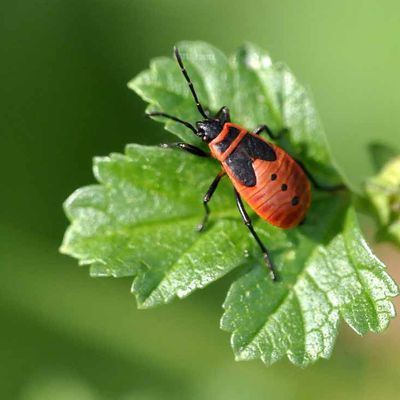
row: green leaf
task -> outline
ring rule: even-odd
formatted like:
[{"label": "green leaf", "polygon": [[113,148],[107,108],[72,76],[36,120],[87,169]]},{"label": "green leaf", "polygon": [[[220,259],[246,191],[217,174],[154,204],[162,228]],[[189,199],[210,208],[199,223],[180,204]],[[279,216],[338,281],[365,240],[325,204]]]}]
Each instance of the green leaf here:
[{"label": "green leaf", "polygon": [[72,222],[65,236],[62,251],[79,259],[82,264],[92,264],[91,273],[95,276],[136,276],[133,287],[140,307],[145,308],[170,301],[175,295],[182,297],[194,290],[201,287],[225,274],[243,262],[248,240],[241,240],[246,234],[234,208],[227,209],[226,204],[233,204],[233,194],[222,188],[213,205],[215,220],[204,234],[199,234],[195,228],[202,218],[201,198],[209,184],[209,178],[219,170],[217,164],[209,165],[208,161],[193,159],[179,152],[169,151],[168,158],[164,149],[134,145],[128,145],[125,156],[114,154],[109,157],[95,159],[94,167],[95,175],[101,186],[91,186],[78,190],[67,200],[65,207],[67,215]]},{"label": "green leaf", "polygon": [[[81,264],[90,264],[92,276],[134,277],[132,288],[140,308],[146,308],[170,302],[175,297],[182,298],[240,267],[239,277],[232,285],[224,305],[225,311],[221,322],[222,328],[232,333],[232,345],[237,359],[261,358],[268,365],[286,355],[295,364],[305,366],[321,357],[328,357],[332,351],[337,333],[340,316],[358,333],[379,332],[386,328],[394,313],[390,298],[397,295],[397,287],[385,271],[383,264],[374,257],[362,237],[348,193],[313,193],[313,202],[305,224],[296,229],[284,230],[273,227],[254,217],[255,228],[270,250],[282,281],[272,283],[261,259],[259,249],[238,215],[229,181],[225,178],[212,200],[210,224],[205,232],[199,234],[195,228],[203,216],[202,197],[220,167],[215,160],[198,158],[178,151],[128,144],[124,155],[116,154],[94,160],[94,173],[99,184],[77,190],[64,204],[70,223],[60,251],[78,258]],[[267,121],[275,132],[285,128],[289,131],[280,145],[302,160],[321,182],[336,183],[341,181],[330,158],[322,128],[309,95],[284,65],[273,63],[268,54],[248,43],[229,59],[210,45],[199,42],[184,42],[177,45],[203,105],[213,112],[225,105],[230,106],[232,119],[250,129]],[[152,62],[150,69],[140,74],[128,84],[150,104],[149,109],[164,111],[194,123],[199,117],[187,86],[175,62],[167,58],[159,58]],[[198,144],[198,138],[181,125],[168,121],[165,127],[182,140]]]},{"label": "green leaf", "polygon": [[386,163],[380,172],[375,176],[368,179],[365,185],[365,192],[376,214],[379,226],[379,229],[377,238],[381,240],[388,240],[393,242],[400,246],[400,156],[397,156]]},{"label": "green leaf", "polygon": [[233,284],[224,305],[225,311],[221,324],[223,329],[233,332],[232,344],[237,360],[260,358],[268,365],[287,355],[294,364],[305,366],[321,357],[326,358],[330,356],[338,330],[340,315],[357,333],[379,332],[386,328],[394,314],[393,304],[387,299],[397,294],[397,287],[384,271],[384,265],[373,256],[360,233],[354,210],[350,208],[339,214],[344,217],[343,230],[323,243],[308,240],[299,232],[295,258],[285,261],[285,269],[292,269],[296,272],[281,285],[274,285],[265,277],[265,273],[260,266],[255,267]]}]

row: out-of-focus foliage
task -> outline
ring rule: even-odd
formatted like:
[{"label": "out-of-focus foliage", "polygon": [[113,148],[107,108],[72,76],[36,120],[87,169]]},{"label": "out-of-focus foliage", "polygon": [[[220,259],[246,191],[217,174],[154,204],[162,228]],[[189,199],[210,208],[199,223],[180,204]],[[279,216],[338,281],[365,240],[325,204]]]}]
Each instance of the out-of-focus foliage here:
[{"label": "out-of-focus foliage", "polygon": [[371,147],[372,158],[376,168],[380,171],[375,175],[367,180],[365,186],[365,192],[371,203],[378,221],[379,227],[377,235],[377,240],[390,240],[400,246],[400,157],[399,152],[392,148],[381,145],[375,145]]},{"label": "out-of-focus foliage", "polygon": [[[217,171],[217,163],[166,149],[129,145],[124,155],[116,154],[95,160],[94,173],[100,185],[87,187],[77,191],[67,200],[65,208],[71,223],[60,250],[79,259],[81,264],[91,264],[92,276],[135,276],[132,289],[142,309],[169,302],[176,296],[185,297],[196,289],[204,287],[240,265],[248,270],[232,287],[226,300],[222,328],[233,333],[231,342],[237,359],[261,358],[268,365],[286,355],[295,365],[306,366],[321,357],[330,357],[337,334],[340,314],[355,331],[361,334],[383,331],[395,314],[390,298],[397,295],[397,287],[384,270],[385,266],[375,258],[362,237],[354,211],[345,193],[316,195],[306,224],[299,229],[285,231],[270,226],[261,220],[257,221],[257,229],[268,245],[279,270],[282,282],[277,284],[272,282],[261,259],[257,245],[246,230],[236,210],[228,184],[218,191],[213,209],[213,223],[206,232],[200,234],[194,229],[203,211],[199,200]],[[302,160],[328,175],[333,182],[337,177],[331,166],[322,130],[306,92],[284,66],[274,64],[266,53],[250,44],[239,50],[230,62],[212,46],[198,42],[185,42],[178,45],[190,75],[199,88],[204,106],[214,109],[232,99],[232,120],[247,121],[248,126],[258,126],[264,119],[275,121],[276,129],[288,128],[287,141],[298,151]],[[176,64],[171,59],[160,59],[152,63],[151,71],[145,71],[130,83],[145,99],[165,112],[182,117],[180,113],[187,109],[186,118],[195,119],[193,100]],[[184,141],[199,140],[189,130],[179,130],[175,133]],[[244,106],[242,97],[235,100],[236,91],[246,98],[251,107]],[[177,124],[168,123],[168,127],[174,132]],[[215,92],[222,89],[221,99]]]}]

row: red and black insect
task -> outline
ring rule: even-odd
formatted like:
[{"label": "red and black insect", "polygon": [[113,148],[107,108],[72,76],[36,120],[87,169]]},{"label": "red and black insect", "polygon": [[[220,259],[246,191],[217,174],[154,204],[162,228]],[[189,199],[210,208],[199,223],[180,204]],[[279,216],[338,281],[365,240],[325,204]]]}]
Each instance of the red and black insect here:
[{"label": "red and black insect", "polygon": [[161,112],[150,112],[148,116],[161,116],[175,121],[184,125],[209,145],[210,154],[190,144],[181,142],[176,143],[162,144],[162,148],[178,148],[201,157],[213,157],[221,163],[222,171],[215,177],[203,199],[205,214],[203,221],[198,227],[199,232],[203,230],[207,223],[210,212],[208,204],[222,177],[227,174],[234,187],[234,192],[238,209],[245,224],[260,247],[273,279],[276,280],[277,276],[274,266],[268,251],[256,232],[242,202],[242,197],[260,217],[271,224],[283,228],[293,228],[302,222],[311,203],[311,193],[310,180],[317,189],[331,191],[342,189],[343,185],[331,186],[323,186],[318,183],[299,161],[295,160],[286,152],[275,144],[268,142],[258,135],[265,131],[273,141],[278,139],[286,130],[274,134],[267,125],[263,125],[250,132],[238,125],[230,122],[229,108],[223,106],[214,117],[210,117],[203,108],[198,98],[193,85],[183,64],[179,51],[176,47],[174,50],[177,61],[189,87],[199,112],[204,119],[197,122],[195,126],[174,116]]}]

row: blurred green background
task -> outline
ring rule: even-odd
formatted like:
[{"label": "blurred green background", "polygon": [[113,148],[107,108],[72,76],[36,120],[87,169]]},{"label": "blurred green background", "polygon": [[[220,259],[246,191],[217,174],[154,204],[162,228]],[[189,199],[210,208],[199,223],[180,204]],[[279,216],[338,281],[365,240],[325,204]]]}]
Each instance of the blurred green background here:
[{"label": "blurred green background", "polygon": [[[229,345],[229,336],[218,329],[221,307],[229,282],[229,278],[170,306],[144,312],[136,310],[133,297],[129,294],[130,280],[97,280],[89,278],[87,268],[78,268],[76,261],[58,254],[58,247],[67,224],[60,205],[74,189],[92,182],[91,158],[121,150],[129,142],[152,144],[164,141],[167,134],[160,125],[143,118],[145,104],[125,86],[127,81],[147,66],[152,57],[171,54],[173,43],[183,39],[208,41],[229,53],[244,41],[253,41],[269,50],[274,58],[286,62],[302,82],[311,88],[336,162],[354,184],[359,185],[372,171],[366,146],[374,138],[396,146],[400,136],[400,2],[393,0],[293,0],[273,1],[251,0],[236,3],[226,0],[0,0],[0,147],[1,151],[0,300],[0,398],[29,400],[100,399],[307,399],[321,397],[325,399],[396,399],[400,391],[400,323],[395,320],[385,334],[360,338],[344,326],[331,360],[320,362],[304,371],[284,362],[267,369],[259,362],[235,363]],[[398,281],[399,253],[390,246],[373,246]]]}]

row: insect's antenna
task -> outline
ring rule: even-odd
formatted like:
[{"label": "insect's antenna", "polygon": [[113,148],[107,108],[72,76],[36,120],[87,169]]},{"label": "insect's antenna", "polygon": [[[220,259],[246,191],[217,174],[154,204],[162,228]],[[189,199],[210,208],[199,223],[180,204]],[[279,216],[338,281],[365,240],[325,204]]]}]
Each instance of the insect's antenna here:
[{"label": "insect's antenna", "polygon": [[185,68],[182,61],[179,51],[177,47],[174,47],[174,50],[175,56],[182,72],[189,86],[191,92],[195,101],[197,108],[200,113],[204,118],[208,119],[208,117],[205,112],[198,98],[193,85]]},{"label": "insect's antenna", "polygon": [[149,112],[145,114],[145,115],[149,117],[156,116],[164,117],[168,119],[170,119],[176,122],[180,123],[185,126],[191,130],[197,135],[197,131],[195,127],[193,125],[186,121],[180,119],[176,117],[166,113],[162,112]]}]

